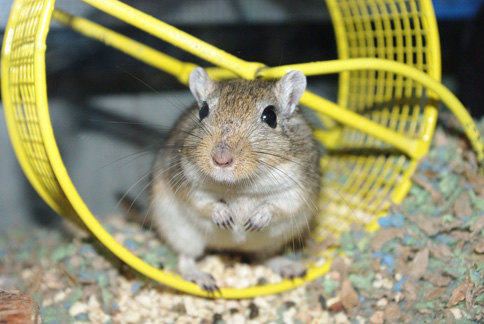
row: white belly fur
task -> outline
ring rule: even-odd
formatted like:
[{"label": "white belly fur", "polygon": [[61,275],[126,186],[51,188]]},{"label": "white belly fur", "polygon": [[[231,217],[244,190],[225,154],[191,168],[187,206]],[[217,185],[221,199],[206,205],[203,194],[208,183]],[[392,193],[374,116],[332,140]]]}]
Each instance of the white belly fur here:
[{"label": "white belly fur", "polygon": [[[285,243],[297,237],[308,225],[308,215],[300,214],[307,212],[305,208],[301,210],[298,205],[299,199],[291,201],[290,192],[285,192],[287,194],[271,197],[271,201],[287,212],[292,210],[294,214],[288,219],[278,219],[277,214],[273,216],[268,226],[259,232],[247,232],[243,229],[245,223],[259,205],[265,202],[258,198],[238,197],[226,201],[235,216],[233,230],[218,228],[211,219],[203,218],[182,204],[175,196],[169,195],[160,196],[154,199],[152,208],[156,223],[162,235],[175,251],[188,255],[199,256],[203,254],[205,248],[221,250],[228,250],[244,252],[269,252],[277,250]],[[268,197],[263,197],[265,201]]]}]

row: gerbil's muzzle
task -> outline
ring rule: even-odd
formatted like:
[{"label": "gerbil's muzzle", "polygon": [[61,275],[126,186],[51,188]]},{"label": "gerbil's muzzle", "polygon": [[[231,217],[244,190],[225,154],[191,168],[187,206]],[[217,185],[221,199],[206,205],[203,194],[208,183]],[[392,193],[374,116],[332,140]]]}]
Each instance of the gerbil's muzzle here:
[{"label": "gerbil's muzzle", "polygon": [[213,150],[211,155],[212,159],[212,161],[216,167],[226,168],[232,165],[234,160],[234,156],[233,151],[226,143],[218,143]]}]

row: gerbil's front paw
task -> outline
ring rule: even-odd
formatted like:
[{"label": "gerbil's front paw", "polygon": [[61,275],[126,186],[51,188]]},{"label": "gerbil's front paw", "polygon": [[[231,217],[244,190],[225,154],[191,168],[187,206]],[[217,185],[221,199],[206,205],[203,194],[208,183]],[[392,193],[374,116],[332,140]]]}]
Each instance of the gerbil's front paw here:
[{"label": "gerbil's front paw", "polygon": [[208,292],[209,293],[213,293],[216,291],[220,291],[219,287],[218,287],[214,278],[212,275],[204,272],[198,271],[185,275],[184,278],[186,280],[192,282],[196,284],[202,289]]},{"label": "gerbil's front paw", "polygon": [[250,217],[244,225],[245,231],[259,231],[266,227],[269,223],[271,219],[272,216],[271,216],[270,212],[263,208],[262,209],[258,209],[254,215]]},{"label": "gerbil's front paw", "polygon": [[224,204],[218,204],[213,208],[212,213],[212,219],[216,225],[220,228],[231,229],[233,228],[234,222],[231,210]]}]

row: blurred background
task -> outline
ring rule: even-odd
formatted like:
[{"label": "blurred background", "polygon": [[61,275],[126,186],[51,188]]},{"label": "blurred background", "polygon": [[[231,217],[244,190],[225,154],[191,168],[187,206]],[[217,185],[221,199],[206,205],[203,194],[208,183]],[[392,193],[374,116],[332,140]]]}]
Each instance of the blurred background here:
[{"label": "blurred background", "polygon": [[[50,114],[57,142],[67,169],[77,189],[91,211],[100,218],[119,212],[118,199],[124,194],[143,203],[154,153],[152,148],[159,144],[181,111],[193,102],[190,92],[174,78],[103,44],[80,35],[53,22],[48,35],[46,59]],[[334,32],[324,0],[184,0],[131,0],[124,2],[245,60],[262,62],[270,66],[333,59],[337,58]],[[440,31],[443,81],[461,100],[475,118],[480,118],[484,113],[484,0],[433,0]],[[57,226],[63,221],[36,194],[24,176],[16,159],[9,140],[2,108],[0,104],[0,229],[19,227]],[[55,6],[69,13],[87,18],[182,60],[204,65],[199,59],[76,0],[58,0]],[[308,84],[311,90],[332,100],[336,100],[337,76],[311,77]],[[0,36],[2,40],[13,0],[0,0]]]}]

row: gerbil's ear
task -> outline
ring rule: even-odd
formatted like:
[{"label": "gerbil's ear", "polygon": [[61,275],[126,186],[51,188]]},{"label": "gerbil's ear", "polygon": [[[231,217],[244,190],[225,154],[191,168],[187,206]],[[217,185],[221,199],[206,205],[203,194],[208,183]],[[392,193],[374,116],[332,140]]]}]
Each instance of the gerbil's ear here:
[{"label": "gerbil's ear", "polygon": [[307,81],[305,75],[299,71],[294,70],[285,74],[276,84],[276,96],[279,102],[282,114],[286,118],[290,117],[294,111],[306,88]]},{"label": "gerbil's ear", "polygon": [[208,96],[213,90],[215,86],[216,82],[210,78],[205,70],[200,67],[196,67],[191,73],[189,77],[189,88],[195,98],[200,107],[205,100],[206,102]]}]

